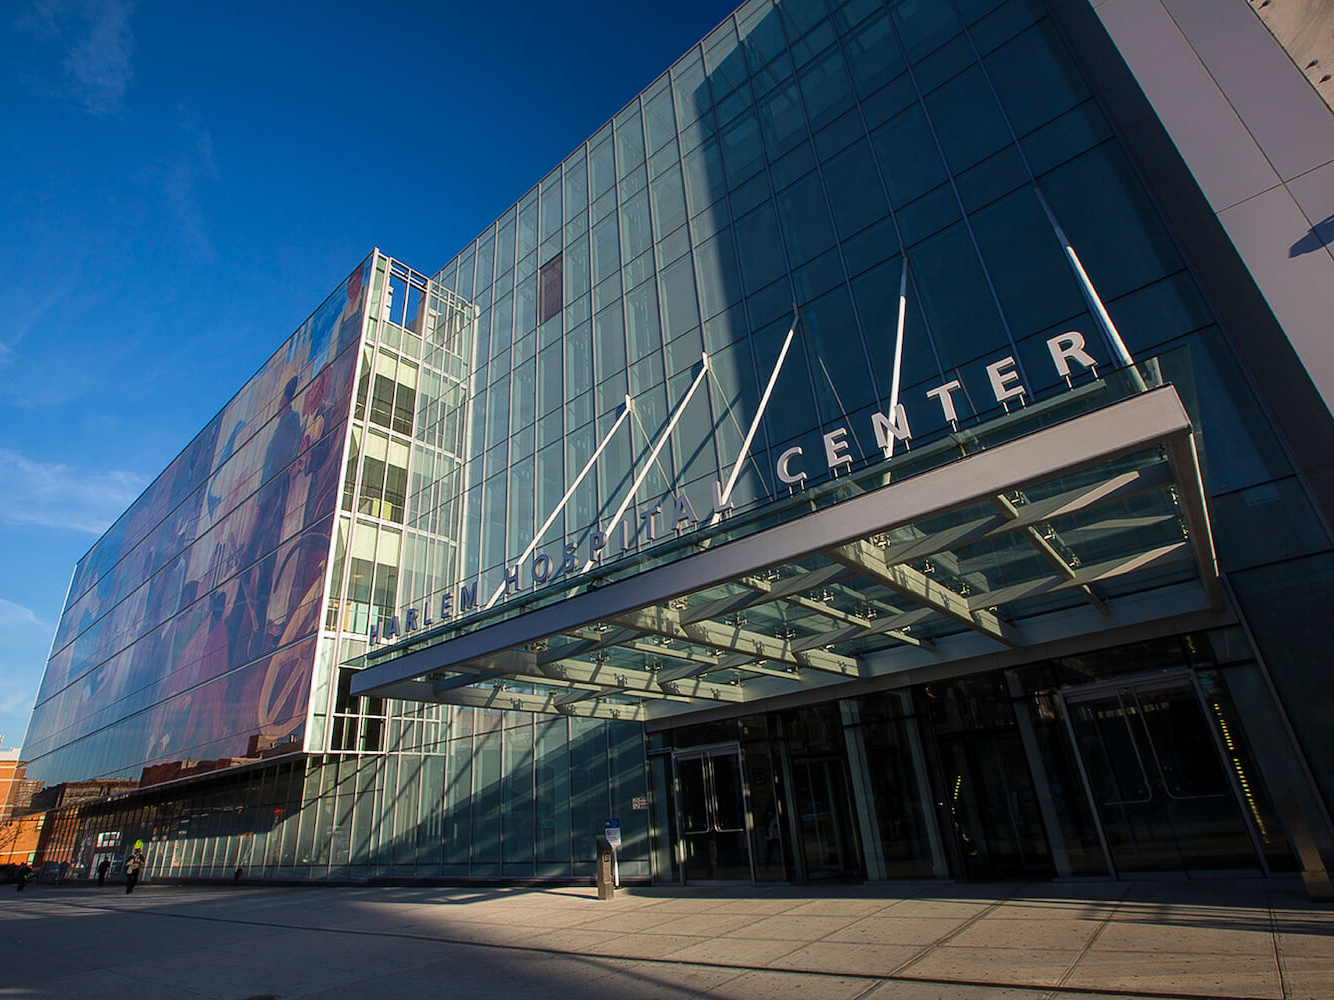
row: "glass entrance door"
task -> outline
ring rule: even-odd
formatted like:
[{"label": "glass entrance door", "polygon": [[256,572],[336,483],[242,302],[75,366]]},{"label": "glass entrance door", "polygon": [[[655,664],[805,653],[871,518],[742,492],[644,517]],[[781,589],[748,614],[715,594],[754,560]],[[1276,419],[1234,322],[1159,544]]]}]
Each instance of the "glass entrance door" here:
[{"label": "glass entrance door", "polygon": [[738,749],[711,749],[675,754],[674,759],[679,857],[682,881],[750,881],[754,878],[749,847],[748,814],[740,753]]},{"label": "glass entrance door", "polygon": [[793,789],[800,832],[800,843],[805,877],[812,880],[856,876],[860,868],[853,832],[853,823],[844,777],[843,760],[835,758],[794,760],[791,764]]},{"label": "glass entrance door", "polygon": [[1259,868],[1255,846],[1224,764],[1218,742],[1188,673],[1170,676],[1139,679],[1065,692],[1063,696],[1071,729],[1112,861],[1119,873]]},{"label": "glass entrance door", "polygon": [[1050,848],[1020,737],[1010,729],[968,731],[938,738],[946,785],[947,804],[953,824],[964,875],[969,879],[1047,878],[1053,871]]}]

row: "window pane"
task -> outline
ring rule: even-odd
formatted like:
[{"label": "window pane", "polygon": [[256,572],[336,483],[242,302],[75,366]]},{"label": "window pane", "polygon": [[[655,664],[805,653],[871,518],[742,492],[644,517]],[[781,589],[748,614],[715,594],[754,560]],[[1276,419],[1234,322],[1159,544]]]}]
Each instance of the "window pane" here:
[{"label": "window pane", "polygon": [[892,200],[895,206],[903,206],[945,181],[947,177],[924,113],[921,107],[915,105],[876,131],[873,136],[880,164],[888,183]]},{"label": "window pane", "polygon": [[952,171],[958,172],[980,161],[1009,142],[1009,135],[990,89],[980,68],[974,66],[926,97],[925,102],[946,159]]},{"label": "window pane", "polygon": [[983,273],[966,231],[960,223],[918,247],[911,254],[913,276],[920,293],[941,359],[947,369],[969,362],[988,352],[1001,349],[1008,343]]},{"label": "window pane", "polygon": [[835,224],[840,236],[846,237],[881,219],[889,212],[880,175],[876,168],[868,142],[862,140],[827,163],[824,169],[825,180],[832,206]]},{"label": "window pane", "polygon": [[537,318],[539,325],[550,319],[560,311],[563,305],[563,255],[559,252],[542,266],[539,272],[538,303]]},{"label": "window pane", "polygon": [[660,238],[671,233],[686,222],[686,209],[680,167],[674,166],[653,182],[652,189],[653,212],[655,229]]},{"label": "window pane", "polygon": [[1180,269],[1182,265],[1171,239],[1122,152],[1111,143],[1106,143],[1047,174],[1041,181],[1042,190],[1104,302]]},{"label": "window pane", "polygon": [[776,159],[793,148],[806,137],[806,124],[800,101],[800,95],[794,80],[790,79],[758,102],[760,120],[763,130],[764,141],[771,159]]},{"label": "window pane", "polygon": [[542,241],[547,239],[560,231],[563,219],[562,212],[562,197],[560,169],[545,178],[541,186],[540,209],[540,236]]},{"label": "window pane", "polygon": [[750,292],[759,291],[785,272],[786,268],[777,221],[772,203],[767,203],[762,207],[736,223],[735,229],[742,274],[746,289]]},{"label": "window pane", "polygon": [[637,167],[644,163],[645,154],[641,119],[637,109],[629,114],[617,119],[615,133],[616,155],[619,176],[624,177]]},{"label": "window pane", "polygon": [[799,72],[798,77],[811,127],[815,131],[827,124],[852,107],[853,101],[851,87],[839,48],[834,47],[807,67]]},{"label": "window pane", "polygon": [[699,324],[699,314],[696,300],[692,260],[689,254],[663,270],[660,278],[662,287],[663,339],[670,340]]},{"label": "window pane", "polygon": [[698,247],[695,256],[699,279],[699,290],[701,305],[705,318],[711,318],[741,300],[742,292],[740,278],[737,267],[731,231],[726,229],[716,238]]},{"label": "window pane", "polygon": [[676,128],[670,88],[664,86],[653,96],[644,100],[644,121],[650,150],[656,151],[672,139],[676,133]]},{"label": "window pane", "polygon": [[630,361],[635,361],[661,346],[661,336],[656,289],[654,282],[647,282],[625,296]]},{"label": "window pane", "polygon": [[652,240],[647,191],[640,191],[623,203],[621,211],[621,235],[623,254],[623,260],[632,261],[651,246]]},{"label": "window pane", "polygon": [[1022,135],[1077,105],[1089,96],[1089,91],[1050,22],[1045,22],[1020,36],[985,58],[986,65],[1001,101],[1017,134]]},{"label": "window pane", "polygon": [[833,246],[834,236],[820,179],[813,173],[778,195],[778,215],[783,232],[790,262],[793,267],[806,263]]},{"label": "window pane", "polygon": [[972,216],[973,228],[989,273],[1015,339],[1042,330],[1083,311],[1085,304],[1065,255],[1031,189],[1025,188]]},{"label": "window pane", "polygon": [[877,13],[845,37],[845,48],[849,70],[858,93],[865,97],[906,69],[901,52],[885,17]]}]

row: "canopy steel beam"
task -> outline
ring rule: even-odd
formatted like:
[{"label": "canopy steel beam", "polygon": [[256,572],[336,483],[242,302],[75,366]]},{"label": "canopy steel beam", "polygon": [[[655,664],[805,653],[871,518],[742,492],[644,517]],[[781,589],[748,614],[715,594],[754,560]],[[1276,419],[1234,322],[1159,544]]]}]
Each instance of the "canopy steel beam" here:
[{"label": "canopy steel beam", "polygon": [[502,686],[489,689],[463,688],[443,692],[438,696],[427,700],[467,707],[528,712],[533,713],[627,721],[643,722],[645,717],[643,704],[612,703],[604,700],[590,699],[562,705],[555,694],[541,695],[505,690]]},{"label": "canopy steel beam", "polygon": [[771,660],[848,676],[858,676],[858,664],[854,658],[819,650],[796,651],[786,639],[771,638],[739,627],[726,626],[712,621],[683,623],[674,611],[660,607],[642,609],[612,619],[616,624],[646,632],[745,655],[754,658]]},{"label": "canopy steel beam", "polygon": [[701,663],[697,661],[689,666],[667,668],[661,672],[659,680],[661,684],[671,683],[688,678],[693,678],[703,674],[727,670],[739,670],[759,676],[783,679],[794,679],[799,668],[792,665],[774,667],[764,660],[760,660],[743,653],[720,656],[711,663]]},{"label": "canopy steel beam", "polygon": [[1217,611],[1223,608],[1223,600],[1218,567],[1207,509],[1206,493],[1203,486],[1194,435],[1169,439],[1166,444],[1169,458],[1176,471],[1180,488],[1176,496],[1186,516],[1189,538],[1199,565],[1201,577],[1209,597],[1211,609]]},{"label": "canopy steel beam", "polygon": [[[537,654],[538,664],[586,655],[605,648],[622,645],[643,634],[635,630],[623,629],[597,631],[596,625],[573,633],[565,633],[576,641],[557,645],[549,645]],[[589,630],[593,632],[592,636],[588,635]]]},{"label": "canopy steel beam", "polygon": [[[723,615],[742,611],[792,595],[815,590],[837,580],[845,579],[852,574],[844,566],[830,565],[769,581],[753,573],[739,578],[734,582],[750,591],[719,598],[684,610],[681,615],[682,622],[687,623],[717,618]],[[767,584],[768,590],[763,589],[758,584]]]},{"label": "canopy steel beam", "polygon": [[632,696],[655,698],[676,698],[687,701],[698,698],[717,701],[740,702],[744,698],[739,687],[696,679],[663,684],[656,673],[607,663],[591,663],[574,660],[561,660],[543,663],[532,650],[508,650],[475,664],[459,665],[451,669],[477,671],[435,681],[431,687],[431,695],[436,698],[451,691],[502,678],[519,683],[576,689],[597,694],[624,692]]},{"label": "canopy steel beam", "polygon": [[1182,541],[1131,556],[1082,567],[1075,571],[1073,578],[1061,574],[1023,582],[989,591],[971,598],[979,609],[1066,589],[1081,587],[1094,582],[1107,580],[1132,573],[1156,568],[1192,559],[1192,549],[1190,543]]},{"label": "canopy steel beam", "polygon": [[[846,625],[854,625],[864,630],[869,629],[872,625],[872,619],[835,608],[826,602],[807,596],[790,593],[778,596],[777,601],[810,611]],[[758,577],[747,577],[738,582],[764,596],[772,594],[775,588],[772,584]],[[907,644],[921,647],[929,646],[929,642],[903,632],[892,630],[885,630],[876,634],[884,634]],[[847,571],[847,567],[838,566],[840,571]],[[839,572],[838,579],[844,578],[844,572]],[[832,574],[822,573],[820,575],[828,578]]]},{"label": "canopy steel beam", "polygon": [[669,644],[659,644],[646,641],[634,641],[622,647],[635,650],[651,657],[671,659],[692,664],[688,667],[669,667],[658,671],[658,679],[660,684],[719,670],[736,669],[760,675],[786,678],[791,675],[792,668],[786,667],[777,668],[768,666],[766,661],[750,654],[742,653],[724,656]]},{"label": "canopy steel beam", "polygon": [[563,660],[539,666],[541,677],[598,685],[652,697],[675,696],[741,703],[745,698],[739,686],[706,682],[697,678],[683,679],[679,681],[661,679],[658,671],[647,671],[606,664],[594,664]]},{"label": "canopy steel beam", "polygon": [[890,542],[886,557],[896,563],[910,562],[967,546],[1101,505],[1114,502],[1170,485],[1173,481],[1172,468],[1164,462],[1142,470],[1131,471],[1087,486],[1077,488],[1018,507],[1018,517],[1012,517],[1000,512],[981,516],[947,529],[924,535],[910,542]]},{"label": "canopy steel beam", "polygon": [[964,596],[946,588],[914,568],[887,561],[887,551],[862,540],[833,548],[826,553],[830,558],[950,619],[957,621],[1007,646],[1016,647],[1023,645],[1014,629],[989,611],[972,609]]},{"label": "canopy steel beam", "polygon": [[456,688],[464,687],[485,681],[511,676],[505,672],[497,670],[485,670],[473,672],[462,672],[467,668],[459,667],[450,668],[460,672],[454,676],[432,682],[432,691],[437,693]]},{"label": "canopy steel beam", "polygon": [[[1055,548],[1048,537],[1044,536],[1035,524],[1026,524],[1020,529],[1032,546],[1053,566],[1070,581],[1075,580],[1075,569]],[[1009,521],[1019,520],[1021,510],[1004,495],[997,495],[992,502]],[[1093,591],[1090,585],[1086,584],[1076,584],[1083,597],[1105,617],[1110,615],[1106,605]]]}]

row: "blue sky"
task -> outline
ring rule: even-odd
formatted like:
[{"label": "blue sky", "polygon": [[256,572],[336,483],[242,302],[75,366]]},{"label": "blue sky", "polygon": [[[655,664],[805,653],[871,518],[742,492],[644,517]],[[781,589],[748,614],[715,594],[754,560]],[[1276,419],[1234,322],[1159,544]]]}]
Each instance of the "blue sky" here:
[{"label": "blue sky", "polygon": [[3,6],[0,18],[0,243],[6,264],[0,283],[0,596],[0,731],[8,748],[21,742],[75,561],[373,245],[430,274],[730,11],[730,2],[510,4],[181,4],[124,0],[42,0]]}]

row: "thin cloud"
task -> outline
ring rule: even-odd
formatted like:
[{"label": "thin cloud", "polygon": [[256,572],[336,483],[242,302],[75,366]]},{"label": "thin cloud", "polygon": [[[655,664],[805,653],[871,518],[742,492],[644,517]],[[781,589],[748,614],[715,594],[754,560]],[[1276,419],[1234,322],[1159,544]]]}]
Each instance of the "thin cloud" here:
[{"label": "thin cloud", "polygon": [[24,657],[22,661],[16,661],[8,657],[0,658],[0,735],[4,736],[3,749],[15,749],[23,741],[43,673],[45,656],[43,650],[30,657]]},{"label": "thin cloud", "polygon": [[43,628],[48,628],[47,624],[32,610],[14,602],[0,598],[0,631],[8,632],[17,628],[32,626]]},{"label": "thin cloud", "polygon": [[66,282],[62,281],[37,303],[17,314],[10,325],[8,340],[0,340],[0,371],[13,363],[18,356],[17,348],[25,336],[37,327],[39,323],[66,294]]},{"label": "thin cloud", "polygon": [[43,671],[43,667],[54,626],[31,609],[15,602],[0,598],[0,670],[0,733],[5,736],[3,746],[12,750],[23,739]]},{"label": "thin cloud", "polygon": [[42,618],[34,611],[20,604],[0,598],[0,649],[44,649],[49,642],[55,626]]},{"label": "thin cloud", "polygon": [[182,104],[179,108],[181,119],[180,127],[187,143],[183,154],[162,168],[160,174],[163,192],[181,231],[194,245],[207,262],[215,257],[209,237],[206,216],[200,205],[198,189],[202,182],[219,180],[220,174],[215,155],[211,133],[202,117]]},{"label": "thin cloud", "polygon": [[0,521],[14,525],[30,525],[100,535],[142,491],[147,481],[137,474],[118,470],[94,472],[59,464],[36,461],[12,451],[0,449]]},{"label": "thin cloud", "polygon": [[19,27],[38,39],[50,43],[64,52],[60,63],[63,74],[54,87],[57,94],[73,101],[94,115],[114,113],[122,108],[126,91],[133,74],[134,37],[130,25],[133,3],[128,0],[92,0],[83,3],[64,0],[39,0],[29,15],[19,21]]}]

